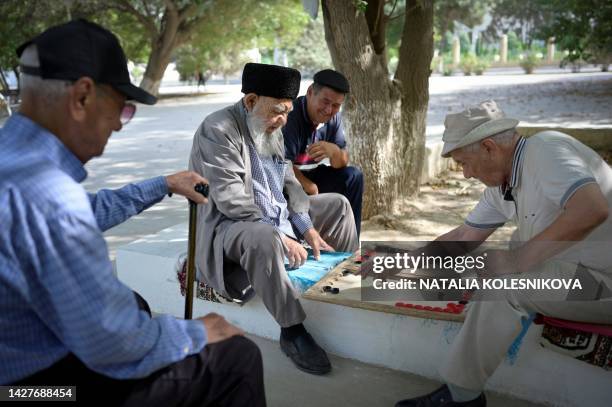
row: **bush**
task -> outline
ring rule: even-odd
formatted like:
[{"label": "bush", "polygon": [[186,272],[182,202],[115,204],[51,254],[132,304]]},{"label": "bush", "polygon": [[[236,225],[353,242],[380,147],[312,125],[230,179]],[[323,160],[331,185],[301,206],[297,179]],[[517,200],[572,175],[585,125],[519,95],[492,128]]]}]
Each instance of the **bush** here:
[{"label": "bush", "polygon": [[519,64],[523,69],[526,74],[532,74],[534,70],[539,64],[540,63],[539,59],[535,53],[530,52],[526,54],[525,54],[522,60],[520,60]]},{"label": "bush", "polygon": [[478,75],[482,75],[486,69],[491,65],[485,58],[480,58],[472,54],[467,54],[463,59],[461,63],[461,68],[464,74],[464,75],[468,76],[473,74]]},{"label": "bush", "polygon": [[482,58],[480,58],[476,64],[474,68],[474,71],[476,75],[481,75],[488,69],[490,65],[489,61],[486,60]]},{"label": "bush", "polygon": [[466,76],[472,75],[472,73],[474,73],[476,66],[478,63],[478,59],[475,55],[471,54],[468,54],[462,58],[462,60],[460,64],[461,69]]},{"label": "bush", "polygon": [[564,68],[569,65],[571,69],[572,73],[578,73],[586,62],[582,58],[582,52],[573,51],[567,53],[560,63],[560,68]]},{"label": "bush", "polygon": [[443,66],[443,70],[442,72],[443,76],[452,76],[455,70],[454,65],[452,64],[446,64]]}]

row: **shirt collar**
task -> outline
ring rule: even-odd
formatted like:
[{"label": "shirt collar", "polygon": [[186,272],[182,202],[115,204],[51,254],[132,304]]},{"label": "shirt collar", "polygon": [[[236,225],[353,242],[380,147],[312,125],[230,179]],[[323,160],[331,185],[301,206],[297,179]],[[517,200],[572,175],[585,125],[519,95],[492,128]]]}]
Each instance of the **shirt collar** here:
[{"label": "shirt collar", "polygon": [[526,141],[525,137],[520,137],[515,148],[512,165],[511,178],[510,176],[509,187],[513,188],[517,187],[520,179],[520,175],[523,163],[524,149]]},{"label": "shirt collar", "polygon": [[500,191],[503,196],[505,200],[511,200],[511,194],[512,190],[518,186],[520,179],[521,171],[523,163],[524,149],[526,141],[525,137],[520,137],[515,147],[513,156],[512,165],[509,182],[501,186],[500,187]]},{"label": "shirt collar", "polygon": [[67,174],[77,182],[82,182],[87,176],[87,172],[79,159],[52,133],[27,117],[20,113],[14,113],[6,123],[3,130],[6,135],[12,135],[26,141],[29,146],[44,156],[46,160],[51,161],[54,165]]}]

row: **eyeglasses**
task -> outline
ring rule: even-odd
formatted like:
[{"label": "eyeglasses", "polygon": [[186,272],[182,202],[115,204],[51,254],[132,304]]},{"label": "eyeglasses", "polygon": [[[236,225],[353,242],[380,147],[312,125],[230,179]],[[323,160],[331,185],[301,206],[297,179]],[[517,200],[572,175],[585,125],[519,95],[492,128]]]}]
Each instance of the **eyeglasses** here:
[{"label": "eyeglasses", "polygon": [[[134,117],[136,110],[136,105],[128,102],[124,102],[121,110],[120,117],[121,126],[125,126]],[[116,100],[108,90],[101,86],[97,84],[96,88],[101,91],[101,93],[114,100]]]},{"label": "eyeglasses", "polygon": [[135,114],[136,110],[136,105],[135,105],[131,103],[125,103],[122,109],[120,117],[120,121],[122,125],[123,126],[124,126],[132,119]]}]

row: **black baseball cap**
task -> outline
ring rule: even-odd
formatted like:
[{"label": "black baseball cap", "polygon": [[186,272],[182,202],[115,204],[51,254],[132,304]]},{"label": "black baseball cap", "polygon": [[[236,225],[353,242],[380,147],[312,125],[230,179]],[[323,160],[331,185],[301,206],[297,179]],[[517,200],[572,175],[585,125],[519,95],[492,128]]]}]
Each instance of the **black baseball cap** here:
[{"label": "black baseball cap", "polygon": [[331,88],[336,91],[340,93],[346,94],[350,92],[350,88],[349,83],[345,76],[341,73],[337,71],[330,69],[326,69],[318,72],[314,75],[313,80],[317,84]]},{"label": "black baseball cap", "polygon": [[156,104],[157,98],[131,83],[127,67],[127,60],[116,36],[108,30],[101,26],[83,19],[78,19],[67,23],[52,27],[18,47],[16,51],[19,58],[26,47],[32,44],[36,45],[40,63],[40,67],[25,66],[21,65],[21,71],[26,74],[38,76],[44,79],[57,79],[74,81],[86,76],[90,78],[97,83],[107,84],[131,100],[150,105]]}]

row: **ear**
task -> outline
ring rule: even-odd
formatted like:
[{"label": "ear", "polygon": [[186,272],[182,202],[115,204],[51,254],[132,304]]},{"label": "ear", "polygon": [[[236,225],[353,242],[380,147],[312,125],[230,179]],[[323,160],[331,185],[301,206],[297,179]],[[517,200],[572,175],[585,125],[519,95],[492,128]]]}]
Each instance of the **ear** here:
[{"label": "ear", "polygon": [[307,90],[307,97],[312,97],[314,90],[313,91],[313,86],[312,84],[310,85],[309,86]]},{"label": "ear", "polygon": [[482,140],[480,144],[481,148],[485,150],[488,154],[490,154],[499,150],[499,146],[490,138],[485,138],[487,139]]},{"label": "ear", "polygon": [[253,93],[248,93],[250,94],[245,95],[244,100],[247,110],[247,111],[252,112],[259,98],[257,94]]},{"label": "ear", "polygon": [[91,108],[95,101],[96,96],[95,83],[90,77],[82,77],[73,84],[69,92],[69,111],[72,118],[78,122],[83,122],[86,118],[88,112],[91,112]]}]

